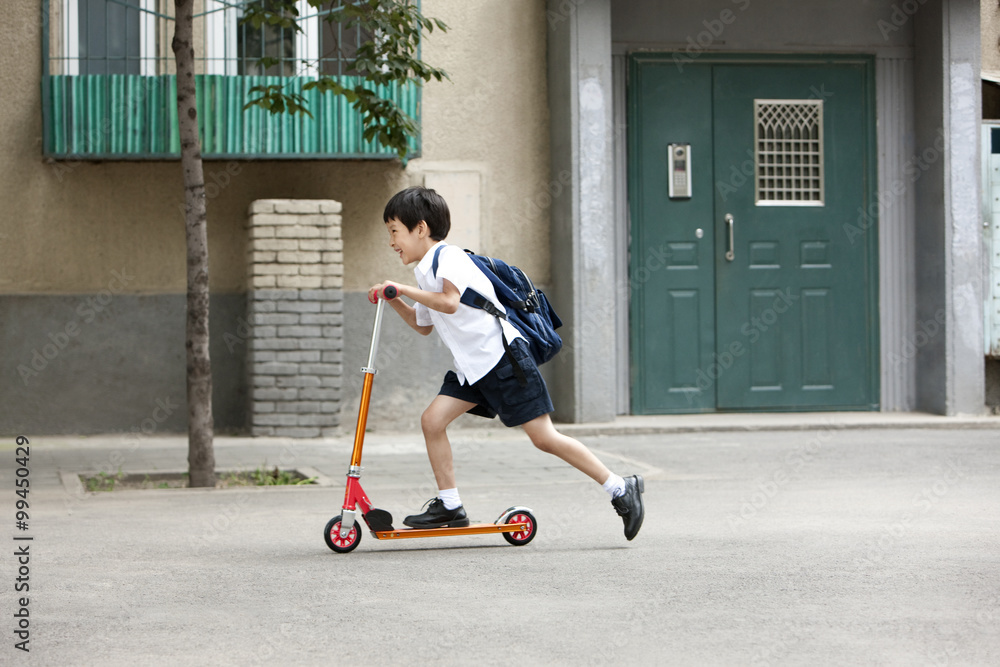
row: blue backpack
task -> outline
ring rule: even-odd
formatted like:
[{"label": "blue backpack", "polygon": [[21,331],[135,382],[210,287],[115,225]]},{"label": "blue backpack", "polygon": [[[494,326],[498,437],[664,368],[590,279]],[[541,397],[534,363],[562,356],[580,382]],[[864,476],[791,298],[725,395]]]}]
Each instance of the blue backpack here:
[{"label": "blue backpack", "polygon": [[[555,330],[563,325],[561,320],[552,308],[543,292],[536,289],[530,279],[518,268],[497,259],[479,255],[466,250],[471,260],[493,284],[498,299],[507,311],[506,315],[495,307],[492,302],[471,288],[466,289],[461,298],[461,303],[484,310],[500,319],[505,319],[517,329],[525,339],[532,357],[538,366],[552,358],[562,348],[562,339]],[[440,253],[444,245],[436,250],[433,258],[432,273],[436,277]],[[508,344],[504,337],[504,347],[509,352]],[[523,374],[517,373],[520,381]],[[515,362],[516,371],[520,370]]]}]

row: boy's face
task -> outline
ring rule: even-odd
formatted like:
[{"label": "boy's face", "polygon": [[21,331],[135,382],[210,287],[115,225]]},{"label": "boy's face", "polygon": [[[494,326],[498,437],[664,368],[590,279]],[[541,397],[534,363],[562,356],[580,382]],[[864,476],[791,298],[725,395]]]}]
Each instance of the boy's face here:
[{"label": "boy's face", "polygon": [[413,230],[409,230],[404,224],[397,219],[394,218],[385,223],[390,237],[390,245],[400,258],[401,262],[405,265],[421,260],[427,250],[435,242],[429,241],[429,230],[425,222],[421,221]]}]

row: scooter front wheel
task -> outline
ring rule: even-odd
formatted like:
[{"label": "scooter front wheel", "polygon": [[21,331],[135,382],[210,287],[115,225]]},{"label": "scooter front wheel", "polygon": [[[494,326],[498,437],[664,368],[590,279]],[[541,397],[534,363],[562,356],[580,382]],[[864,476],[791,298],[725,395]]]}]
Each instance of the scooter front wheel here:
[{"label": "scooter front wheel", "polygon": [[331,519],[326,525],[324,532],[324,538],[326,543],[329,548],[338,553],[347,553],[355,549],[361,541],[362,532],[359,524],[356,520],[352,528],[346,537],[342,538],[340,534],[342,522],[342,517],[339,515]]},{"label": "scooter front wheel", "polygon": [[507,516],[505,522],[509,524],[525,524],[525,529],[521,531],[503,533],[504,539],[509,543],[515,546],[522,546],[528,544],[534,537],[537,531],[537,523],[533,514],[523,509],[519,509]]}]

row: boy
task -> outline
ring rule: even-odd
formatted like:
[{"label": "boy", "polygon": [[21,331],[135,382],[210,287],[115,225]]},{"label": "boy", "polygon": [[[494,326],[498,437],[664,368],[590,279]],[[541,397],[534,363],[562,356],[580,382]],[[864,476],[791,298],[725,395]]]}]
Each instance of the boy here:
[{"label": "boy", "polygon": [[[561,458],[602,485],[612,498],[612,506],[623,519],[625,537],[632,541],[641,527],[644,514],[642,477],[637,474],[624,479],[613,473],[581,442],[556,432],[549,414],[553,409],[549,394],[522,336],[511,324],[482,310],[460,303],[461,294],[469,287],[488,299],[504,313],[490,281],[460,248],[443,243],[450,229],[450,214],[444,199],[433,190],[413,186],[392,196],[383,214],[392,247],[404,265],[419,262],[414,271],[418,288],[384,281],[369,289],[369,300],[375,303],[389,284],[417,304],[411,307],[398,297],[388,302],[409,326],[424,336],[436,329],[453,356],[455,370],[447,372],[439,394],[422,415],[421,424],[429,459],[440,492],[421,514],[408,516],[403,523],[415,529],[470,525],[456,486],[451,447],[446,432],[448,425],[467,411],[488,418],[498,415],[506,427],[521,426],[537,448]],[[432,269],[434,254],[441,245],[436,274]],[[523,377],[514,372],[511,355],[523,372]],[[505,351],[501,335],[506,338],[511,352]]]}]

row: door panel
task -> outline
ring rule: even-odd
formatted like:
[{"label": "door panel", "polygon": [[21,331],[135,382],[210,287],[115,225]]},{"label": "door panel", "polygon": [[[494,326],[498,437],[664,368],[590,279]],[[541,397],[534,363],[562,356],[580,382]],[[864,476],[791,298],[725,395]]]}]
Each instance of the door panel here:
[{"label": "door panel", "polygon": [[[715,273],[711,228],[713,167],[711,153],[712,118],[709,113],[712,91],[711,68],[681,71],[671,62],[634,68],[630,74],[631,118],[629,129],[631,171],[630,190],[633,218],[630,272],[633,299],[631,313],[633,388],[633,413],[714,411],[715,390],[699,379],[699,370],[708,367],[714,357]],[[668,196],[668,149],[669,143],[687,143],[692,146],[691,167],[692,198],[670,200]],[[701,227],[702,239],[696,235]]]},{"label": "door panel", "polygon": [[[732,173],[733,168],[751,172],[741,187],[716,188],[716,221],[732,214],[734,255],[731,261],[716,252],[717,339],[722,346],[736,341],[748,347],[751,353],[735,358],[730,370],[718,378],[718,409],[777,409],[867,407],[870,374],[867,324],[869,285],[867,244],[853,244],[843,228],[866,202],[867,149],[861,130],[867,123],[864,67],[790,65],[716,65],[713,69],[714,162],[717,176]],[[764,109],[760,126],[775,114],[786,114],[781,122],[766,126],[767,136],[758,137],[755,101]],[[728,230],[716,223],[716,243],[728,243]],[[815,166],[808,164],[814,148],[820,147]],[[797,197],[799,201],[773,201],[776,192],[778,197]],[[818,113],[811,130],[804,117]],[[770,194],[771,201],[760,201],[760,190]],[[757,169],[743,167],[752,156]]]},{"label": "door panel", "polygon": [[[775,315],[774,304],[781,300],[777,290],[767,289],[756,289],[749,292],[749,316],[747,320],[747,327],[742,327],[738,335],[745,337],[749,348],[750,373],[749,390],[757,392],[777,392],[782,390],[783,364],[783,346],[788,337],[787,332],[788,324]],[[720,377],[720,384],[727,381],[727,377]],[[738,342],[738,337],[733,337],[734,342]]]},{"label": "door panel", "polygon": [[[673,341],[672,349],[668,349],[667,353],[671,359],[670,367],[677,378],[694,378],[699,365],[698,361],[702,350],[698,336],[690,336],[690,323],[701,321],[702,297],[698,290],[690,289],[686,290],[671,290],[668,294],[668,305],[667,319],[670,330],[669,339]],[[692,386],[681,381],[675,383],[671,389],[685,391]],[[709,303],[707,308],[712,309],[715,304]]]},{"label": "door panel", "polygon": [[831,370],[831,351],[830,328],[832,324],[830,316],[831,304],[830,291],[825,289],[811,289],[802,291],[803,370],[802,375],[804,388],[808,390],[824,390],[833,388],[833,376]]}]

